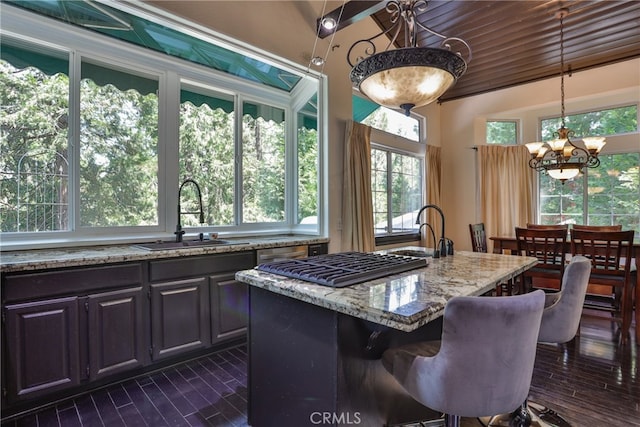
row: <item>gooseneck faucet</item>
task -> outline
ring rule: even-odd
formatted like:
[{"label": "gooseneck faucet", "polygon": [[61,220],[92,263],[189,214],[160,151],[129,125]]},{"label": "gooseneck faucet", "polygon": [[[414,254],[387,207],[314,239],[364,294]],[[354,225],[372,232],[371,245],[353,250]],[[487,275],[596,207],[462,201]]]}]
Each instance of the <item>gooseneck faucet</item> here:
[{"label": "gooseneck faucet", "polygon": [[429,204],[422,207],[419,211],[417,215],[416,224],[420,224],[420,217],[423,211],[427,209],[432,208],[436,210],[439,214],[441,218],[441,232],[442,234],[437,244],[436,242],[435,235],[432,227],[426,222],[420,225],[420,229],[426,224],[431,230],[434,240],[434,244],[436,244],[436,248],[434,248],[434,258],[443,257],[447,256],[447,247],[445,233],[445,220],[444,215],[442,209],[438,206],[433,204]]},{"label": "gooseneck faucet", "polygon": [[[200,188],[196,181],[190,178],[183,181],[179,188],[178,195],[178,199],[177,210],[178,216],[176,230],[174,233],[176,236],[176,242],[182,242],[182,238],[185,232],[182,228],[181,223],[181,216],[184,214],[199,214],[199,220],[200,224],[204,224],[205,221],[204,218],[203,206],[201,192]],[[193,184],[196,188],[197,193],[198,197],[199,207],[199,211],[195,212],[182,212],[180,203],[181,199],[181,192],[184,186],[189,183]]]}]

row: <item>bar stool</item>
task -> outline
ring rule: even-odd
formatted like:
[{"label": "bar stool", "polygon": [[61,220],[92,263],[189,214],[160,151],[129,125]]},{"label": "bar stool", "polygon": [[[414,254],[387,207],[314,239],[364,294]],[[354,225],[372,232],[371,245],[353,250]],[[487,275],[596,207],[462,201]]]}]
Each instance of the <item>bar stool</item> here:
[{"label": "bar stool", "polygon": [[538,335],[545,297],[541,290],[524,295],[501,297],[453,297],[446,305],[443,318],[443,329],[440,341],[424,341],[386,350],[382,357],[382,364],[412,398],[427,407],[445,414],[444,419],[445,426],[460,426],[460,417],[481,417],[512,411],[521,406],[528,394],[532,376]]},{"label": "bar stool", "polygon": [[[590,260],[581,256],[575,256],[566,268],[560,292],[545,294],[545,308],[542,316],[538,342],[562,344],[570,341],[578,334],[582,312],[591,270]],[[506,427],[514,425],[548,425],[556,427],[569,427],[570,425],[560,414],[539,404],[525,401],[519,410],[509,414],[504,414],[480,420],[487,426],[494,427]]]}]

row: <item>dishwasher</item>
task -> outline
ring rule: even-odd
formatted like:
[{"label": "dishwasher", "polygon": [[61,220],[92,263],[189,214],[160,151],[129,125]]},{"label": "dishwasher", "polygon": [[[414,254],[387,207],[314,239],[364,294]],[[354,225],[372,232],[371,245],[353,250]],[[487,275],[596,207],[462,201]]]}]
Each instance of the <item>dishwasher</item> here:
[{"label": "dishwasher", "polygon": [[291,259],[306,258],[308,255],[308,245],[299,245],[295,246],[274,248],[256,250],[257,260],[257,264]]}]

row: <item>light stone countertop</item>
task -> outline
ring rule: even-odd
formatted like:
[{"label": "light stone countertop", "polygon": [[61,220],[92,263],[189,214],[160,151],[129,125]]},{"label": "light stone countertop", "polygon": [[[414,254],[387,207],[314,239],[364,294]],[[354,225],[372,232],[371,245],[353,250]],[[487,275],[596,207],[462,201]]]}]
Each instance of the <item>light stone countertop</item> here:
[{"label": "light stone countertop", "polygon": [[330,239],[322,237],[298,235],[278,235],[280,236],[224,238],[226,240],[240,242],[236,244],[185,248],[153,251],[137,248],[131,245],[116,245],[72,248],[40,249],[0,252],[0,269],[4,272],[11,272],[32,271],[57,268],[95,265],[147,260],[185,257],[236,252],[290,246],[328,243]]},{"label": "light stone countertop", "polygon": [[[516,276],[538,263],[537,258],[518,256],[458,251],[453,255],[438,259],[428,258],[428,265],[425,267],[342,288],[329,287],[260,271],[255,269],[241,271],[236,274],[236,279],[247,284],[378,324],[407,332],[413,331],[442,315],[447,301],[455,296],[477,296],[494,289],[496,285]],[[420,247],[403,247],[379,253],[389,253],[400,249],[426,251],[427,249]]]}]

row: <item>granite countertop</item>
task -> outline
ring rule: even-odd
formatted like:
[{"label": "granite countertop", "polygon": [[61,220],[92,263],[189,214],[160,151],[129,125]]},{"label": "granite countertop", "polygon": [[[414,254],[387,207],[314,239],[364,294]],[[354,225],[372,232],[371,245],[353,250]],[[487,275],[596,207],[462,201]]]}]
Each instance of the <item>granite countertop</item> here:
[{"label": "granite countertop", "polygon": [[[244,283],[362,319],[403,331],[410,332],[441,316],[447,301],[455,296],[468,295],[473,296],[483,294],[493,289],[496,285],[516,276],[535,265],[539,261],[535,258],[519,256],[457,251],[455,255],[437,259],[427,258],[429,264],[425,267],[342,288],[333,288],[252,269],[236,272],[236,279]],[[379,253],[387,253],[399,250],[409,250],[426,251],[423,247],[403,247]]]},{"label": "granite countertop", "polygon": [[163,258],[174,258],[235,252],[300,245],[308,245],[329,242],[328,238],[314,236],[292,235],[278,235],[280,236],[257,237],[227,238],[234,244],[151,251],[135,247],[131,245],[117,245],[69,248],[42,249],[0,252],[0,267],[3,272],[14,272],[104,264],[148,260]]}]

